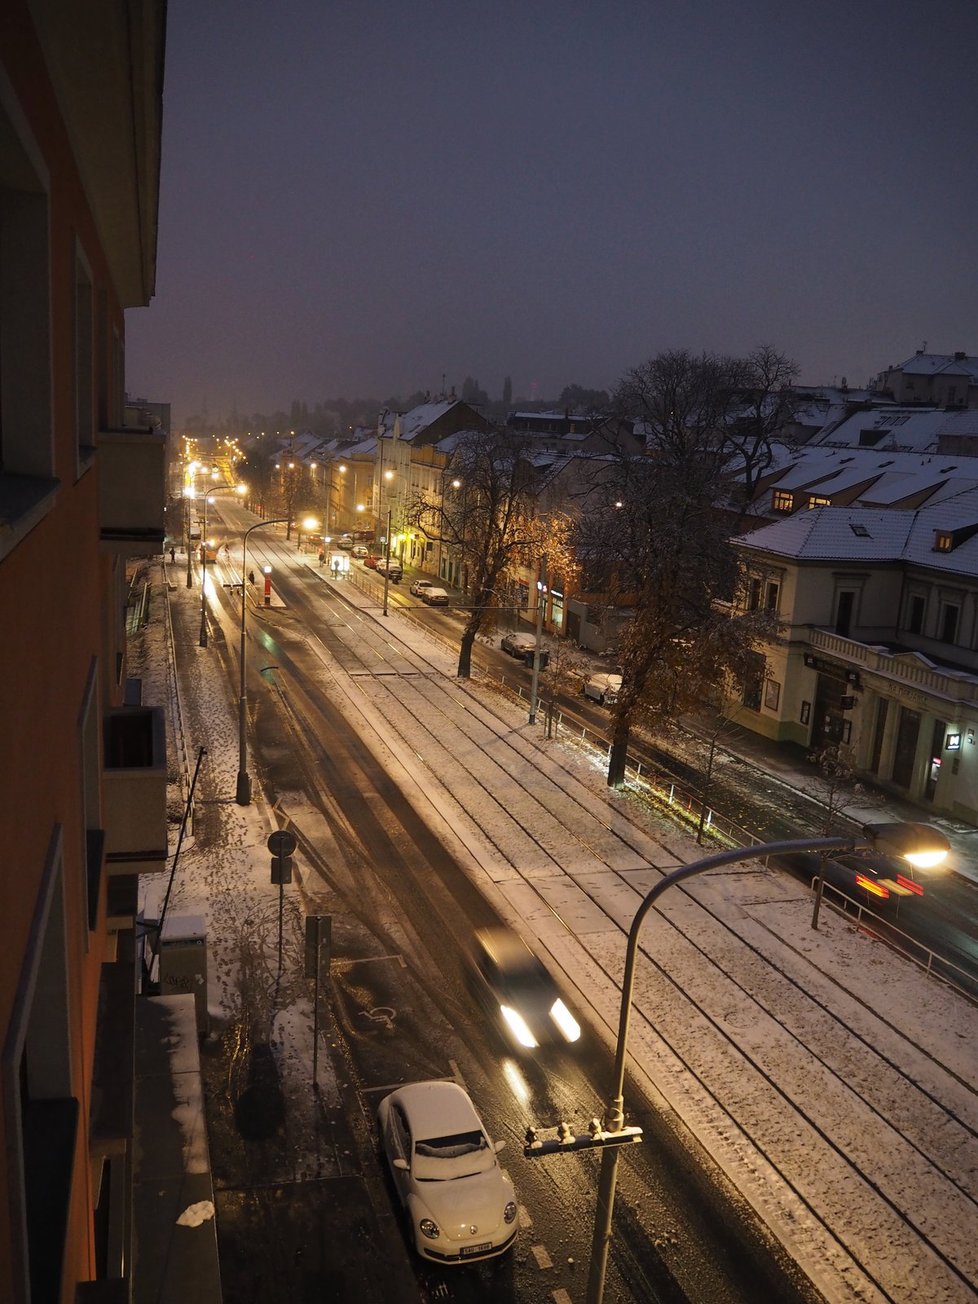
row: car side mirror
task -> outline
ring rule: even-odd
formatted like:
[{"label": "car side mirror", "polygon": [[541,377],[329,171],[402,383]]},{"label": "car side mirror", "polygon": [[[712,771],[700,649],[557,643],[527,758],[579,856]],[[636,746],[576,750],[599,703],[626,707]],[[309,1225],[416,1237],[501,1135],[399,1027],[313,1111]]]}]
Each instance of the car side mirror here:
[{"label": "car side mirror", "polygon": [[409,1171],[409,1164],[404,1158],[398,1157],[393,1158],[393,1165],[396,1170]]},{"label": "car side mirror", "polygon": [[505,1140],[499,1140],[494,1143],[494,1149],[497,1154],[501,1152],[505,1147],[507,1143]]}]

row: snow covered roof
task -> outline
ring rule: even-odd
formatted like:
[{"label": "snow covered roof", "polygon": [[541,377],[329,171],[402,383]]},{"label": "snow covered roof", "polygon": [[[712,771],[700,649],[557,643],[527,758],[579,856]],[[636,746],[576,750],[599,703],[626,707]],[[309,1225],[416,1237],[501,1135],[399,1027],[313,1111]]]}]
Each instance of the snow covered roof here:
[{"label": "snow covered roof", "polygon": [[898,370],[907,375],[922,375],[931,376],[939,374],[958,375],[966,375],[978,380],[978,357],[970,357],[961,351],[951,355],[918,352],[901,364],[888,370]]},{"label": "snow covered roof", "polygon": [[[978,577],[978,485],[959,494],[912,512],[860,507],[823,507],[804,511],[762,527],[737,540],[738,545],[801,561],[897,561],[908,562],[951,573]],[[947,548],[937,547],[938,535],[947,536]]]}]

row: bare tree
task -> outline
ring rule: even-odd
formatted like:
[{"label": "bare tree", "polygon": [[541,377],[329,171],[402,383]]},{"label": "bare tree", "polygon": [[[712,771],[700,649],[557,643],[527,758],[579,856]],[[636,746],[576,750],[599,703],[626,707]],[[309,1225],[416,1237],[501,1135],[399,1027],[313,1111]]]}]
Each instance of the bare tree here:
[{"label": "bare tree", "polygon": [[509,568],[526,565],[541,553],[542,531],[535,515],[535,474],[524,439],[501,431],[468,432],[459,437],[444,472],[443,491],[436,500],[422,496],[407,506],[407,522],[428,538],[449,546],[454,556],[461,559],[466,575],[470,606],[460,643],[457,677],[468,678],[471,672],[471,652],[476,636],[484,629],[493,627]]},{"label": "bare tree", "polygon": [[656,730],[715,694],[727,675],[740,675],[757,642],[775,635],[778,623],[772,613],[742,609],[735,599],[744,591],[742,565],[730,541],[728,524],[717,504],[728,499],[731,484],[726,429],[732,390],[741,371],[735,360],[675,352],[662,354],[626,375],[615,397],[619,412],[633,412],[644,430],[645,452],[637,456],[626,450],[603,461],[597,469],[588,511],[580,523],[580,556],[606,570],[613,598],[634,611],[618,645],[624,683],[612,713],[608,784],[623,784],[630,730],[634,721]]},{"label": "bare tree", "polygon": [[737,490],[741,514],[746,511],[754,497],[759,480],[774,463],[776,442],[786,442],[795,417],[796,400],[793,386],[799,373],[798,364],[769,345],[761,345],[734,366],[736,385],[731,394],[731,407],[723,429],[724,444],[740,474]]}]

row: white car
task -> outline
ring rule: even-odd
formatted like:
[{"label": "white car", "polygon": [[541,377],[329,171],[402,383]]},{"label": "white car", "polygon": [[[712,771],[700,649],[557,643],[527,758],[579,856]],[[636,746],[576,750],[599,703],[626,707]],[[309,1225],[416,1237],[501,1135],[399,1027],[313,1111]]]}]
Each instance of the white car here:
[{"label": "white car", "polygon": [[449,595],[445,589],[431,585],[429,585],[422,589],[419,595],[424,602],[430,605],[438,605],[447,606],[449,602]]},{"label": "white car", "polygon": [[443,1264],[467,1263],[500,1255],[510,1248],[516,1236],[517,1206],[512,1182],[496,1157],[504,1142],[492,1142],[467,1093],[453,1081],[439,1080],[407,1084],[381,1100],[377,1114],[382,1144],[398,1196],[408,1216],[416,1250],[424,1259]]},{"label": "white car", "polygon": [[611,705],[616,701],[621,688],[623,678],[621,674],[601,672],[592,676],[584,683],[583,690],[584,695],[602,704]]},{"label": "white car", "polygon": [[355,543],[352,548],[352,556],[355,558],[364,558],[369,555],[369,551],[366,545],[359,543]]},{"label": "white car", "polygon": [[422,596],[424,590],[434,587],[434,581],[425,579],[416,579],[411,584],[408,591],[415,596]]}]

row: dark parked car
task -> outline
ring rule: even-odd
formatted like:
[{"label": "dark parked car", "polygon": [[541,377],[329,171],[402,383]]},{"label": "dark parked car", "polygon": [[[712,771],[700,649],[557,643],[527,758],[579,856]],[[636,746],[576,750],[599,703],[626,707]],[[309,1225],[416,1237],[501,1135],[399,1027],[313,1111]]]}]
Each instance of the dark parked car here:
[{"label": "dark parked car", "polygon": [[[536,637],[532,634],[521,632],[515,632],[503,636],[500,643],[501,650],[506,653],[523,661],[532,668],[536,646]],[[539,663],[541,669],[545,668],[549,660],[549,652],[545,649],[541,649]]]}]

